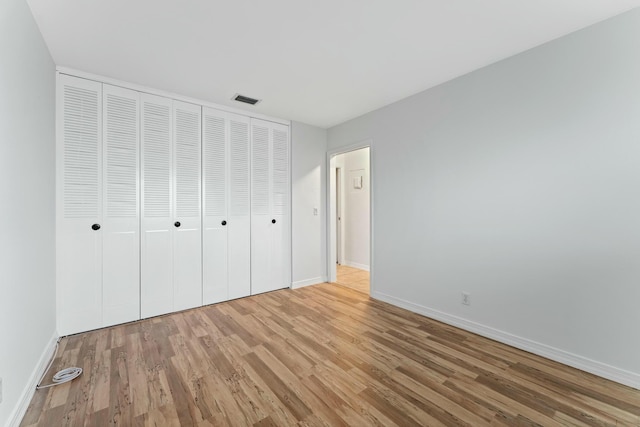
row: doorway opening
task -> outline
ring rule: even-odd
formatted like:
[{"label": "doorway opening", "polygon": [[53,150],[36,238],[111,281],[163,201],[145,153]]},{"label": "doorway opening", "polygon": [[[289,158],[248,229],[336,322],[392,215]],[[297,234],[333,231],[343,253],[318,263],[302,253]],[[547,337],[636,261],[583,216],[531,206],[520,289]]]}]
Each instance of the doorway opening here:
[{"label": "doorway opening", "polygon": [[328,269],[330,281],[367,294],[371,293],[371,182],[370,144],[367,143],[344,151],[329,153],[329,213],[330,211]]}]

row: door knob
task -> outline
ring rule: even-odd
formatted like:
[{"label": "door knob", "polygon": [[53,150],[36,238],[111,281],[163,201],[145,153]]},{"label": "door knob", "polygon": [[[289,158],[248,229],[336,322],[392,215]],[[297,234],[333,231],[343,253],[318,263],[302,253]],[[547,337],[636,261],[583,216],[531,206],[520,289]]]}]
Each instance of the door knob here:
[{"label": "door knob", "polygon": [[273,218],[271,222],[273,223],[271,224],[274,224],[276,223],[276,220],[274,219]]},{"label": "door knob", "polygon": [[228,221],[224,220],[221,222],[222,226],[226,226],[227,222]]},{"label": "door knob", "polygon": [[181,225],[182,224],[178,221],[177,220],[174,224],[175,227],[180,227]]},{"label": "door knob", "polygon": [[96,231],[100,229],[101,228],[100,224],[96,224],[98,223],[91,225],[92,230]]}]

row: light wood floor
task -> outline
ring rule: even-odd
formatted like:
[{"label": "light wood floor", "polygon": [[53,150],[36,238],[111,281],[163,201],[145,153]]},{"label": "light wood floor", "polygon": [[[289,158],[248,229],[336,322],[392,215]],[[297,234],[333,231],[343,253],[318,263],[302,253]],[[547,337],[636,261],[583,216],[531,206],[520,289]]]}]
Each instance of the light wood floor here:
[{"label": "light wood floor", "polygon": [[368,271],[363,270],[348,266],[337,264],[337,272],[336,283],[367,294],[370,294],[370,276]]},{"label": "light wood floor", "polygon": [[61,426],[71,425],[182,426],[303,426],[514,425],[640,426],[640,392],[477,336],[369,298],[363,294],[331,283],[294,290],[284,290],[64,338],[51,372],[70,366],[81,366],[85,373],[73,382],[36,392],[22,425]]}]

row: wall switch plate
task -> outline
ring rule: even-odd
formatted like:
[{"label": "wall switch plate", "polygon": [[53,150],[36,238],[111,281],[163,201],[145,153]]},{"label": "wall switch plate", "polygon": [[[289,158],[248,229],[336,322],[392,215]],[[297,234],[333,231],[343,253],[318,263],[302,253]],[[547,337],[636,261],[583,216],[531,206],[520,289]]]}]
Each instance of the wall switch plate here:
[{"label": "wall switch plate", "polygon": [[471,301],[470,298],[470,294],[466,292],[462,292],[461,297],[461,303],[464,305],[470,305]]},{"label": "wall switch plate", "polygon": [[315,207],[313,209],[313,215],[316,216],[318,215],[318,209],[319,208]]}]

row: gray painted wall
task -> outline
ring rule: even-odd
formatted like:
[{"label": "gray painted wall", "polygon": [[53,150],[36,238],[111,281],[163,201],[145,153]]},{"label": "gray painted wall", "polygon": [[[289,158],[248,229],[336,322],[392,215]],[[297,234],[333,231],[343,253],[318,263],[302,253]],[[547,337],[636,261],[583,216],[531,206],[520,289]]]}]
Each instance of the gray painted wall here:
[{"label": "gray painted wall", "polygon": [[38,363],[55,332],[55,173],[55,67],[25,0],[5,0],[0,3],[0,222],[2,229],[0,240],[0,356],[0,376],[3,380],[3,400],[0,404],[0,425],[6,425],[17,407],[28,383],[38,367]]},{"label": "gray painted wall", "polygon": [[[374,296],[393,302],[613,378],[640,387],[640,341],[638,337],[640,289],[640,8],[482,69],[328,130],[328,150],[372,137],[372,151],[374,241],[372,271]],[[462,291],[471,293],[471,306],[461,305]]]},{"label": "gray painted wall", "polygon": [[[292,150],[292,279],[294,287],[309,285],[327,281],[326,242],[326,143],[327,136],[326,130],[293,121],[291,128]],[[314,216],[314,209],[318,209],[318,214]]]}]

